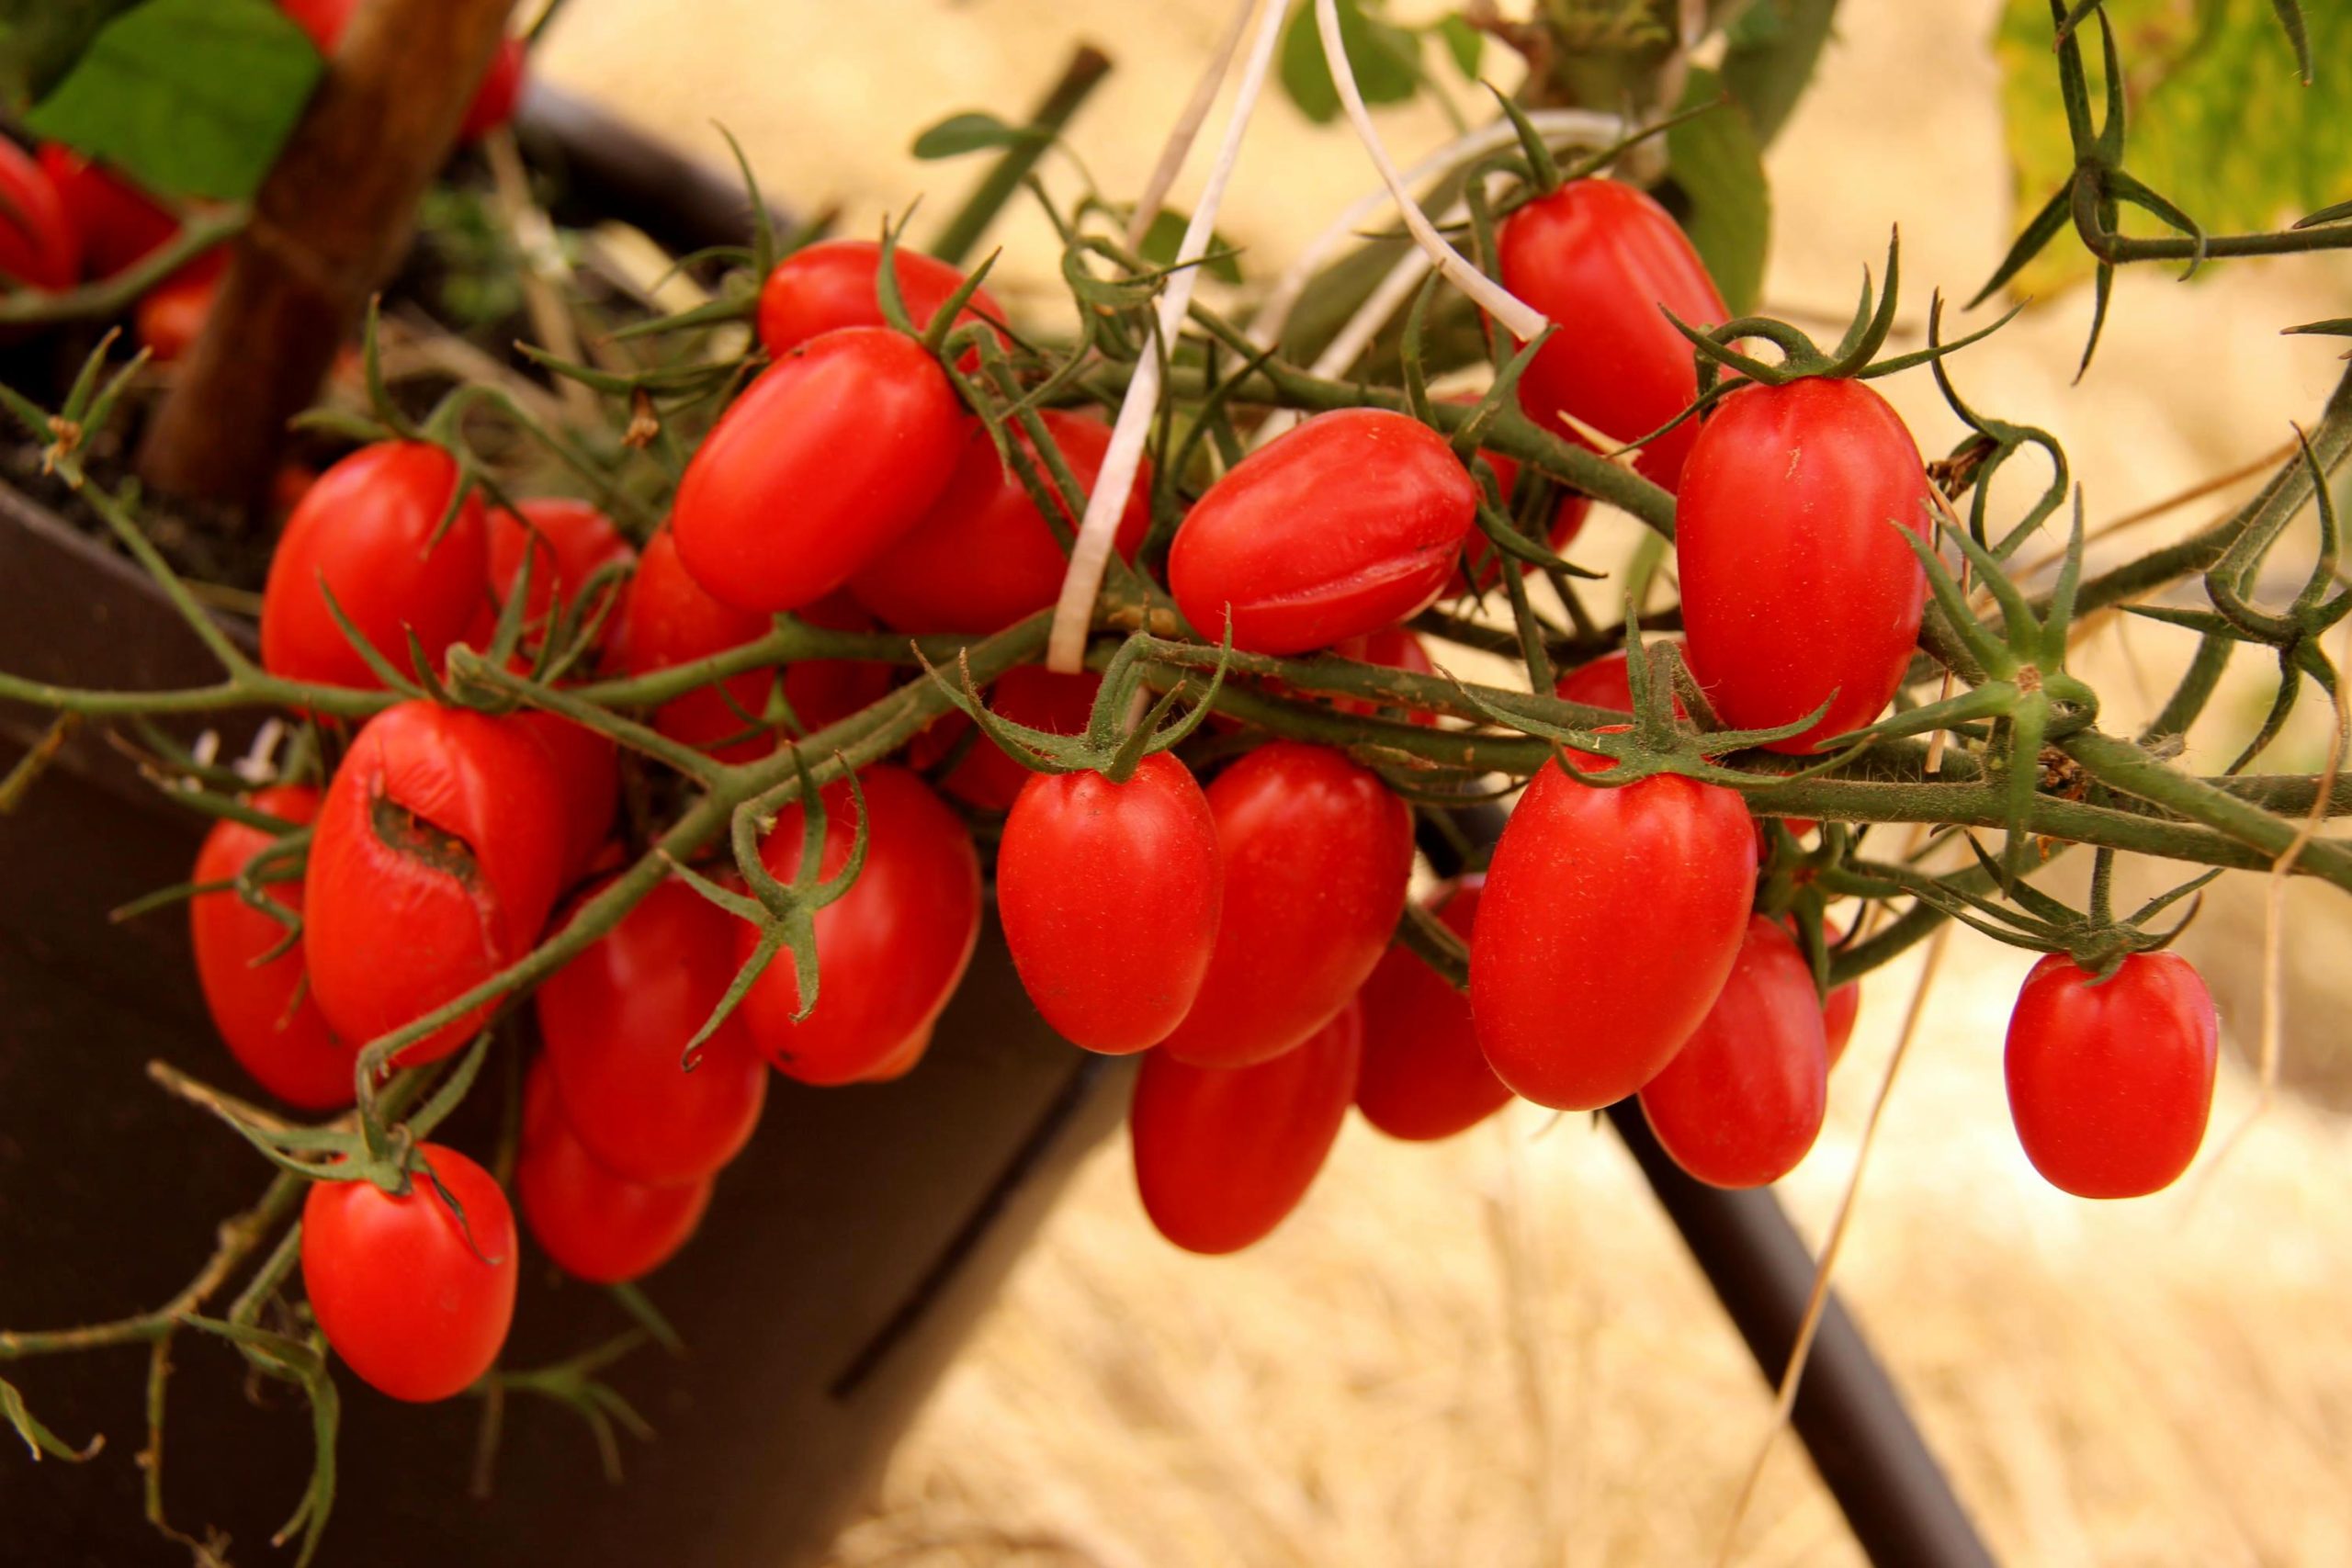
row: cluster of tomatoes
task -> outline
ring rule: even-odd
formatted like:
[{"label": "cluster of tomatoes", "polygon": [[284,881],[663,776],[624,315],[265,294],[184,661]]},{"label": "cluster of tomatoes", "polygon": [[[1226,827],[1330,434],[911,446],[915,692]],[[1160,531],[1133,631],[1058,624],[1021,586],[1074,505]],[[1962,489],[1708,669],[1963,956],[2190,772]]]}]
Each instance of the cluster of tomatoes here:
[{"label": "cluster of tomatoes", "polygon": [[[1808,1152],[1859,999],[1852,985],[1824,996],[1789,926],[1756,912],[1759,829],[1739,793],[1677,773],[1586,783],[1609,759],[1574,752],[1536,774],[1484,873],[1442,889],[1432,911],[1468,948],[1467,995],[1396,944],[1415,857],[1411,810],[1378,773],[1336,748],[1269,739],[1201,782],[1173,750],[1128,746],[1077,768],[1009,756],[952,715],[892,760],[825,785],[818,877],[857,876],[812,917],[821,989],[805,1009],[792,963],[769,964],[681,1064],[763,935],[683,878],[663,882],[536,993],[543,1053],[530,1070],[515,1186],[527,1225],[552,1260],[591,1280],[634,1280],[682,1246],[760,1115],[768,1067],[814,1086],[876,1082],[912,1069],[972,955],[983,914],[982,864],[967,820],[1000,813],[995,901],[1020,979],[1044,1019],[1080,1047],[1143,1056],[1132,1111],[1134,1165],[1151,1220],[1179,1246],[1224,1253],[1262,1237],[1304,1197],[1351,1106],[1398,1138],[1448,1137],[1520,1099],[1579,1111],[1636,1095],[1662,1144],[1695,1177],[1732,1188],[1774,1181]],[[525,646],[564,611],[613,593],[605,668],[646,674],[744,645],[786,612],[824,626],[977,637],[1004,629],[1056,602],[1071,512],[1051,520],[1001,458],[939,357],[885,321],[877,246],[834,241],[795,253],[765,281],[756,327],[770,357],[688,462],[667,522],[638,549],[594,508],[549,500],[487,509],[438,446],[394,442],[362,449],[325,473],[291,514],[264,595],[263,664],[288,678],[351,687],[491,641],[501,601],[527,586]],[[224,821],[203,849],[193,919],[200,971],[221,1032],[254,1077],[293,1104],[325,1110],[351,1100],[355,1049],[490,981],[614,875],[619,763],[609,738],[549,713],[489,714],[418,700],[390,705],[356,730],[324,791],[282,784],[251,804],[311,833],[299,865],[259,826]],[[1859,382],[1815,378],[1742,389],[1641,453],[1647,476],[1677,493],[1685,659],[1726,723],[1761,730],[1817,717],[1783,751],[1868,724],[1903,680],[1926,597],[1921,567],[1889,523],[1925,531],[1928,499],[1919,453],[1889,406]],[[1408,616],[1493,584],[1502,567],[1475,525],[1484,484],[1521,485],[1507,459],[1464,460],[1430,426],[1396,412],[1352,408],[1312,417],[1235,464],[1189,507],[1166,555],[1166,586],[1198,635],[1261,655],[1323,651],[1427,671]],[[2109,1196],[2162,1187],[2193,1155],[2212,1083],[2212,1008],[2185,964],[2139,953],[2104,981],[2055,955],[2028,983],[2009,1051],[2018,1126],[2035,1164],[2069,1190]],[[494,1359],[513,1304],[514,1219],[495,1180],[456,1151],[429,1146],[408,1190],[322,1181],[306,1210],[304,1277],[327,1338],[363,1378],[402,1398],[455,1393]],[[1514,213],[1500,233],[1505,282],[1573,329],[1540,351],[1518,394],[1537,423],[1639,436],[1692,402],[1696,372],[1657,302],[1695,322],[1725,315],[1694,254],[1662,209],[1625,185],[1571,183]],[[749,670],[664,703],[650,717],[661,735],[729,761],[752,760],[867,706],[900,678],[891,666],[824,659]],[[987,694],[995,714],[1048,737],[1088,734],[1102,678],[1019,667]],[[896,252],[896,287],[918,333],[952,302],[987,332],[998,309],[950,266]],[[1050,411],[1043,428],[1080,491],[1094,486],[1111,433],[1092,413]],[[1560,696],[1632,714],[1623,654],[1563,675]],[[808,818],[797,802],[765,825],[760,858],[779,882],[800,879]],[[479,1009],[407,1046],[401,1066],[452,1053],[482,1024]],[[1149,475],[1128,496],[1116,544],[1131,558],[1148,533]],[[1568,495],[1551,514],[1554,540],[1572,537],[1588,502]]]}]

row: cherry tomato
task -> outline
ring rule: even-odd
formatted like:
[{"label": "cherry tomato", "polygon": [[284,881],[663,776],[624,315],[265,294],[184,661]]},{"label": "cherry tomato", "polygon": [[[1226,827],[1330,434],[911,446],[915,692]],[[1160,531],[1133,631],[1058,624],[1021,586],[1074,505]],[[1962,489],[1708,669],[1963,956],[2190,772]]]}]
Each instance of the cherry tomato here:
[{"label": "cherry tomato", "polygon": [[1259,748],[1229,767],[1205,791],[1217,828],[1224,878],[1223,906],[1209,970],[1193,1007],[1165,1042],[1167,1052],[1202,1066],[1237,1066],[1263,1061],[1295,1048],[1340,1012],[1378,964],[1403,911],[1413,852],[1409,812],[1375,774],[1331,750],[1278,740]]},{"label": "cherry tomato", "polygon": [[[991,711],[1011,721],[1057,736],[1079,736],[1086,730],[1100,685],[1101,675],[1089,671],[1067,676],[1031,664],[1009,670],[985,694]],[[980,810],[1008,812],[1034,773],[985,736],[977,736],[955,766],[937,784],[942,792]],[[908,748],[909,761],[926,771],[945,759],[974,726],[961,712],[950,712],[920,732]]]},{"label": "cherry tomato", "polygon": [[757,1125],[768,1077],[738,1017],[731,1015],[700,1048],[692,1072],[682,1065],[683,1050],[718,1006],[734,975],[732,918],[680,881],[657,886],[608,931],[542,984],[535,998],[547,1066],[562,1098],[564,1120],[600,1165],[630,1181],[665,1187],[706,1179],[739,1153]]},{"label": "cherry tomato", "polygon": [[[898,767],[877,765],[860,773],[867,818],[867,848],[862,872],[847,893],[814,915],[820,985],[815,1009],[796,1023],[800,999],[790,955],[782,953],[746,994],[741,1010],[755,1046],[779,1070],[803,1082],[824,1085],[854,1081],[886,1065],[941,1013],[965,973],[977,942],[981,914],[978,857],[963,822],[914,775]],[[820,874],[832,877],[847,864],[860,815],[846,781],[836,781],[821,792],[826,813]],[[797,802],[783,809],[762,847],[763,860],[780,879],[797,874],[805,818]],[[757,939],[752,927],[739,924],[737,958],[748,958]]]},{"label": "cherry tomato", "polygon": [[1683,1171],[1713,1186],[1736,1189],[1767,1185],[1792,1170],[1816,1140],[1825,1117],[1828,1057],[1823,1013],[1807,960],[1785,930],[1768,918],[1751,917],[1735,964],[1710,1012],[1677,1054],[1639,1092],[1643,1112],[1660,1143]]},{"label": "cherry tomato", "polygon": [[2211,997],[2195,968],[2176,953],[2131,953],[2103,983],[2064,954],[2045,955],[2031,970],[2019,994],[2007,1034],[2006,1074],[2011,1113],[2022,1147],[2045,1181],[2079,1198],[2125,1198],[2147,1195],[2171,1185],[2192,1163],[2207,1126],[2215,1076],[2218,1021]]},{"label": "cherry tomato", "polygon": [[997,903],[1012,961],[1029,997],[1050,1025],[1080,1046],[1114,1055],[1144,1050],[1168,1036],[1194,1005],[1216,942],[1223,880],[1216,824],[1206,798],[1188,768],[1170,753],[1148,756],[1124,784],[1093,772],[1031,775],[1007,820],[998,857]]},{"label": "cherry tomato", "polygon": [[1822,1002],[1828,1066],[1834,1068],[1844,1054],[1858,1019],[1861,987],[1859,980],[1831,988]]},{"label": "cherry tomato", "polygon": [[0,279],[37,290],[57,291],[73,288],[80,272],[80,243],[59,191],[44,169],[13,142],[0,136]]},{"label": "cherry tomato", "polygon": [[191,263],[141,296],[134,308],[133,323],[137,342],[159,363],[169,363],[183,357],[201,335],[218,294],[220,269]]},{"label": "cherry tomato", "polygon": [[854,327],[826,333],[794,349],[760,375],[722,416],[689,462],[673,508],[672,527],[683,564],[707,593],[734,607],[764,613],[795,609],[828,595],[917,524],[943,491],[955,469],[967,425],[961,402],[942,368],[914,339],[882,328]]},{"label": "cherry tomato", "polygon": [[[1511,1092],[1495,1074],[1479,1049],[1469,1000],[1409,950],[1399,943],[1389,948],[1360,993],[1364,1022],[1364,1049],[1354,1103],[1366,1120],[1385,1134],[1404,1140],[1429,1141],[1451,1137],[1486,1119],[1511,1100]],[[1474,932],[1482,879],[1470,878],[1437,905],[1438,919],[1466,942]]]},{"label": "cherry tomato", "polygon": [[[1693,247],[1668,212],[1642,190],[1614,180],[1574,180],[1521,209],[1501,225],[1497,243],[1503,282],[1513,293],[1562,325],[1525,371],[1517,389],[1523,412],[1544,430],[1576,437],[1559,416],[1564,412],[1622,443],[1647,434],[1690,405],[1698,391],[1693,348],[1659,310],[1661,305],[1692,326],[1712,328],[1730,316]],[[1643,448],[1636,464],[1639,472],[1669,491],[1675,490],[1696,433],[1689,422]]]},{"label": "cherry tomato", "polygon": [[[1492,859],[1471,945],[1471,998],[1479,1043],[1498,1076],[1524,1099],[1558,1110],[1597,1110],[1636,1091],[1660,1071],[1704,1019],[1731,971],[1745,934],[1757,865],[1754,836],[1745,805],[1736,792],[1674,774],[1660,774],[1616,788],[1593,788],[1570,778],[1555,762],[1535,777],[1511,814]],[[1577,765],[1591,772],[1601,760],[1582,759]]]},{"label": "cherry tomato", "polygon": [[61,143],[47,142],[38,147],[37,161],[57,193],[70,227],[78,237],[82,264],[92,278],[107,278],[130,267],[175,238],[180,222],[131,181]]},{"label": "cherry tomato", "polygon": [[[944,491],[913,528],[874,558],[851,581],[856,599],[894,628],[912,633],[993,633],[1055,604],[1068,564],[1066,552],[1014,472],[1002,463],[986,431],[976,426],[967,436],[956,469]],[[1083,492],[1091,493],[1111,439],[1111,427],[1091,416],[1046,410],[1040,417]],[[1116,549],[1130,561],[1148,528],[1151,471],[1148,461],[1139,471],[1115,532]],[[1053,481],[1024,433],[1016,438],[1045,482]],[[1074,535],[1078,521],[1067,506],[1057,504],[1066,531]]]},{"label": "cherry tomato", "polygon": [[620,1284],[639,1279],[665,1263],[692,1236],[707,1209],[714,1183],[710,1176],[675,1185],[655,1186],[630,1180],[602,1166],[569,1123],[544,1060],[533,1066],[526,1089],[526,1106],[514,1183],[524,1218],[539,1247],[565,1272],[592,1283]]},{"label": "cherry tomato", "polygon": [[[518,39],[503,39],[465,113],[458,132],[460,141],[470,141],[505,123],[511,117],[521,92],[522,47]],[[278,0],[280,8],[308,34],[320,52],[332,60],[343,33],[364,0]]]},{"label": "cherry tomato", "polygon": [[[1499,580],[1499,569],[1490,543],[1477,531],[1475,525],[1464,545],[1473,572],[1467,576],[1458,563],[1442,596],[1452,598],[1488,592]],[[1555,555],[1564,552],[1579,534],[1589,514],[1592,500],[1579,491],[1561,491],[1547,535],[1549,546]],[[1482,449],[1481,455],[1495,471],[1499,495],[1508,510],[1521,468],[1517,459]],[[1443,400],[1457,404],[1475,404],[1478,399],[1466,393]],[[1522,565],[1523,575],[1537,570],[1531,565]]]},{"label": "cherry tomato", "polygon": [[1732,395],[1709,417],[1690,452],[1679,501],[1677,546],[1690,668],[1723,719],[1734,728],[1760,728],[1792,722],[1834,696],[1820,722],[1771,750],[1804,754],[1817,741],[1871,723],[1893,697],[1911,657],[1928,592],[1925,573],[1895,526],[1928,537],[1930,496],[1918,450],[1900,419],[1883,399],[1858,381],[1808,378],[1780,387],[1753,387]]},{"label": "cherry tomato", "polygon": [[[760,293],[757,324],[761,344],[776,358],[823,333],[847,327],[886,327],[876,288],[882,247],[873,242],[842,238],[811,244],[786,257],[773,268]],[[894,271],[909,317],[918,332],[926,330],[941,307],[966,283],[966,275],[948,264],[912,250],[894,249]],[[1003,321],[1003,311],[984,287],[975,292],[957,319],[958,327],[980,320]]]},{"label": "cherry tomato", "polygon": [[920,1063],[933,1039],[936,1022],[924,1025],[883,1060],[854,1081],[872,1084],[891,1082],[906,1077]]},{"label": "cherry tomato", "polygon": [[[502,600],[513,592],[521,578],[526,552],[530,558],[531,580],[524,612],[526,627],[548,628],[557,614],[572,602],[599,570],[634,562],[637,552],[610,520],[592,503],[575,499],[546,497],[520,501],[517,513],[500,508],[487,514],[487,570],[493,592]],[[495,620],[495,610],[487,612],[477,646],[486,646]],[[526,643],[535,646],[538,638],[526,637]]]},{"label": "cherry tomato", "polygon": [[305,1199],[300,1251],[305,1292],[330,1347],[364,1382],[392,1398],[417,1403],[449,1398],[471,1385],[494,1364],[511,1325],[518,1269],[514,1214],[504,1193],[482,1167],[455,1149],[429,1143],[418,1145],[409,1190],[395,1197],[361,1179],[314,1182]]},{"label": "cherry tomato", "polygon": [[1201,497],[1177,533],[1169,561],[1169,584],[1188,622],[1211,642],[1221,637],[1230,610],[1234,645],[1244,651],[1278,655],[1306,651],[1392,626],[1437,600],[1474,525],[1477,489],[1444,438],[1415,420],[1386,411],[1353,408],[1316,415],[1242,460]]},{"label": "cherry tomato", "polygon": [[[307,958],[314,996],[330,1026],[355,1047],[372,1042],[483,982],[530,950],[544,924],[563,872],[566,828],[560,784],[539,743],[512,721],[421,701],[387,707],[363,727],[328,789],[313,834],[308,866]],[[489,1009],[487,1003],[400,1052],[399,1065],[427,1063],[464,1046]]]},{"label": "cherry tomato", "polygon": [[[301,940],[266,963],[255,963],[283,943],[288,928],[231,890],[197,895],[190,902],[190,925],[198,971],[210,1016],[240,1065],[271,1094],[303,1110],[322,1111],[349,1105],[354,1098],[355,1050],[335,1038],[308,990]],[[199,884],[229,881],[277,840],[261,829],[224,818],[210,828],[198,856],[192,879]],[[254,807],[299,826],[310,824],[319,812],[319,791],[308,787],[277,786],[254,794]],[[303,880],[264,883],[266,896],[300,919],[303,911]]]},{"label": "cherry tomato", "polygon": [[[614,636],[614,652],[626,674],[641,675],[716,655],[765,636],[772,626],[769,616],[725,605],[707,593],[685,570],[670,530],[664,527],[647,543],[620,610]],[[722,761],[740,762],[763,757],[774,750],[775,737],[763,731],[746,736],[748,714],[754,720],[764,712],[775,680],[773,669],[760,668],[741,672],[663,704],[655,713],[654,727],[662,735],[708,751]]]},{"label": "cherry tomato", "polygon": [[1352,998],[1295,1049],[1255,1065],[1223,1068],[1194,1066],[1159,1050],[1145,1055],[1130,1108],[1131,1143],[1139,1194],[1152,1223],[1168,1240],[1192,1252],[1215,1255],[1238,1251],[1267,1235],[1297,1206],[1327,1158],[1354,1092],[1362,1050],[1363,1010]]},{"label": "cherry tomato", "polygon": [[471,493],[448,515],[458,468],[446,450],[423,443],[384,443],[364,448],[334,464],[306,491],[287,522],[266,581],[261,621],[262,662],[270,673],[297,680],[368,689],[382,684],[335,622],[327,592],[362,636],[398,670],[407,672],[413,664],[408,639],[412,631],[436,669],[450,645],[461,639],[488,592],[486,528],[481,506]]}]

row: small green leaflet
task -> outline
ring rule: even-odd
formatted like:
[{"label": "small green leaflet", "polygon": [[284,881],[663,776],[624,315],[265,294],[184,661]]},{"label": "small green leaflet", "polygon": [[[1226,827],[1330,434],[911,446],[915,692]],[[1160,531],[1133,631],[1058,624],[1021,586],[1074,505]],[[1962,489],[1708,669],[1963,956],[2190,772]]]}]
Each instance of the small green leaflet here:
[{"label": "small green leaflet", "polygon": [[1036,133],[1033,129],[1012,126],[992,114],[980,111],[968,111],[952,115],[922,131],[910,149],[916,159],[928,161],[950,158],[979,151],[1005,148],[1034,139]]},{"label": "small green leaflet", "polygon": [[[1420,84],[1419,36],[1370,14],[1366,5],[1376,6],[1378,0],[1336,0],[1340,34],[1360,92],[1367,106],[1404,101],[1413,96]],[[1281,49],[1280,79],[1286,93],[1309,120],[1325,124],[1340,116],[1341,106],[1317,30],[1314,0],[1299,0],[1287,25]]]},{"label": "small green leaflet", "polygon": [[[1174,262],[1190,219],[1187,214],[1165,208],[1155,216],[1139,246],[1141,258],[1163,268]],[[1213,230],[1202,267],[1207,276],[1236,285],[1243,279],[1231,241]]]},{"label": "small green leaflet", "polygon": [[1476,82],[1486,37],[1457,12],[1442,17],[1434,28],[1464,79]]},{"label": "small green leaflet", "polygon": [[[1666,136],[1672,178],[1689,200],[1690,210],[1684,226],[1732,312],[1742,315],[1754,308],[1760,297],[1770,238],[1771,205],[1759,142],[1742,105],[1729,101],[1675,126]],[[1720,98],[1724,88],[1714,73],[1701,67],[1690,72],[1682,106],[1685,109]]]}]

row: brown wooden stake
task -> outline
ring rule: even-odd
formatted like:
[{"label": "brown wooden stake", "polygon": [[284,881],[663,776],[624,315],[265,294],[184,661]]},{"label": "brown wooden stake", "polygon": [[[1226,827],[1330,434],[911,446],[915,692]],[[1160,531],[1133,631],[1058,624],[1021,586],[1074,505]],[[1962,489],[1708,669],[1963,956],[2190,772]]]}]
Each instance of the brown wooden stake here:
[{"label": "brown wooden stake", "polygon": [[142,441],[140,475],[153,489],[189,499],[251,503],[265,493],[290,418],[311,402],[342,340],[403,254],[419,197],[446,160],[465,109],[502,37],[512,0],[368,0],[356,13],[305,115],[256,196],[254,220],[237,243],[205,330]]}]

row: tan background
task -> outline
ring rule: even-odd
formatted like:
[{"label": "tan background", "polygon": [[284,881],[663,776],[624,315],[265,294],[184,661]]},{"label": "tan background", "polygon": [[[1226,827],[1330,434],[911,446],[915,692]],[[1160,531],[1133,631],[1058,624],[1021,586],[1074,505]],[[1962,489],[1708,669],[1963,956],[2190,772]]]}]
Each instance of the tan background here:
[{"label": "tan background", "polygon": [[[1401,1147],[1351,1125],[1309,1204],[1269,1243],[1236,1260],[1194,1260],[1159,1243],[1134,1201],[1123,1145],[1099,1156],[897,1462],[876,1512],[842,1544],[842,1562],[1629,1564],[1711,1561],[1769,1399],[1690,1264],[1609,1134],[1524,1111],[1441,1148]],[[1890,1111],[1840,1279],[2001,1556],[2018,1564],[2326,1564],[2352,1560],[2351,1132],[2305,1099],[2282,1101],[2220,1170],[2136,1205],[2084,1205],[2040,1186],[2015,1146],[2000,1095],[1999,1041],[2026,956],[1971,939],[1956,943]],[[970,165],[916,165],[903,151],[920,128],[960,107],[1018,114],[1083,38],[1120,62],[1072,138],[1106,192],[1133,193],[1223,18],[1224,0],[571,0],[543,51],[547,73],[715,157],[714,119],[740,135],[772,192],[803,209],[842,200],[857,232],[923,193],[933,222],[961,196]],[[1965,299],[2011,237],[1985,1],[1850,0],[1821,80],[1770,157],[1778,220],[1767,307],[1803,320],[1842,315],[1899,222],[1912,332],[1931,286]],[[1961,360],[1961,386],[1986,412],[2054,429],[2067,444],[2096,521],[2259,455],[2314,412],[2338,370],[2327,342],[2275,336],[2283,324],[2346,313],[2352,276],[2339,261],[2234,265],[2191,288],[2147,269],[2124,277],[2098,367],[2073,387],[2088,297],[2053,299]],[[1268,272],[1373,177],[1351,141],[1268,101],[1219,225]],[[1821,1144],[1783,1192],[1816,1236],[1842,1190],[1917,965],[1874,978]],[[2290,1074],[2325,1089],[2342,1082],[2342,898],[2307,888],[2295,900]],[[1785,1439],[1740,1538],[1738,1561],[1758,1566],[1856,1561],[1826,1495]],[[2240,1048],[2254,1036],[2260,884],[2234,877],[2213,897],[2195,939]],[[2087,666],[2123,725],[2178,662],[2165,633],[2102,637]],[[1006,225],[1008,303],[1047,309],[1054,257],[1041,222]],[[2247,678],[2195,738],[2198,761],[2217,767],[2249,730],[2267,689]],[[1959,433],[1923,371],[1883,384],[1932,456]],[[1385,114],[1390,146],[1407,155],[1445,134],[1434,111]],[[2251,1105],[2251,1076],[2226,1064],[2210,1151]],[[2312,766],[2325,722],[2312,710],[2273,759]],[[1607,567],[1626,536],[1600,528],[1576,553]],[[2202,524],[2221,502],[2184,509],[2149,535]]]}]

